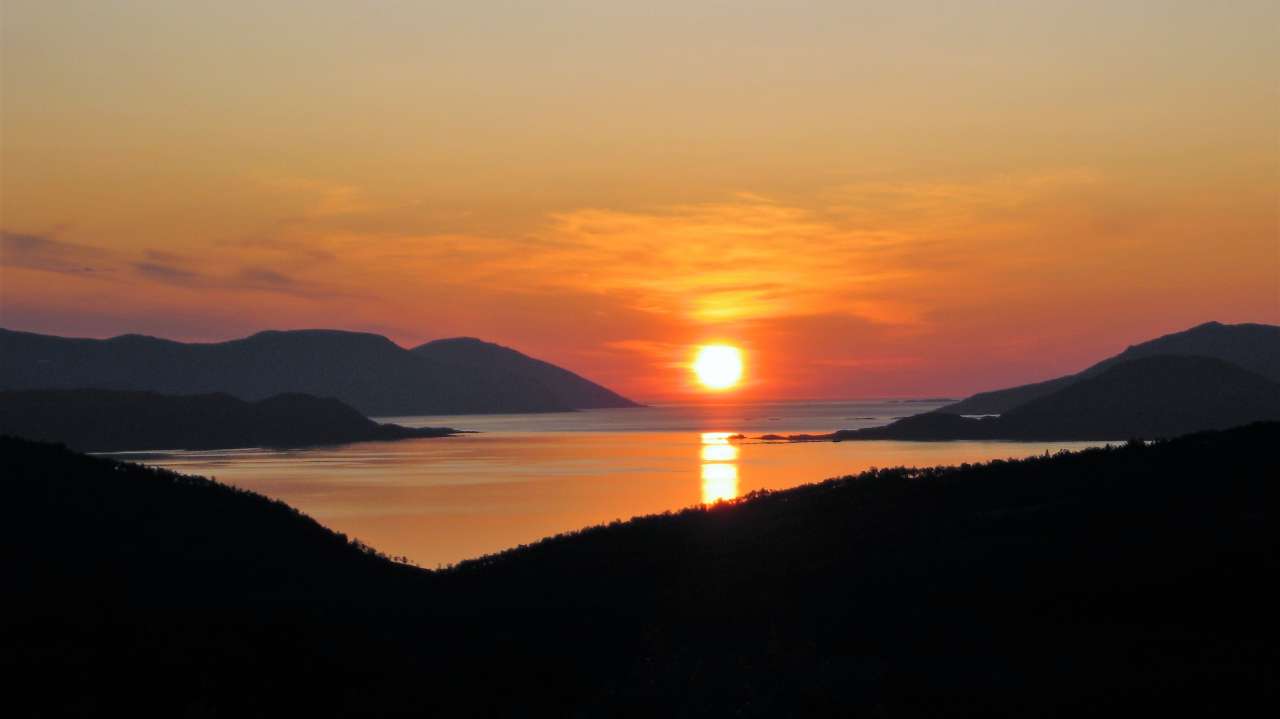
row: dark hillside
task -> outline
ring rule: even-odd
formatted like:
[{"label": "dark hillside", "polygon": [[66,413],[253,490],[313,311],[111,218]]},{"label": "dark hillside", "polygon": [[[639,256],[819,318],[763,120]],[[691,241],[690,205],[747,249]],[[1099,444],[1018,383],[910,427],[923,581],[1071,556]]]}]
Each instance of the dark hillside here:
[{"label": "dark hillside", "polygon": [[77,453],[59,446],[0,436],[0,491],[5,496],[0,513],[7,597],[56,597],[65,590],[69,597],[93,597],[95,602],[128,597],[141,600],[158,594],[180,601],[218,602],[230,597],[318,596],[333,593],[351,594],[362,583],[377,582],[422,572],[393,564],[282,503],[205,479]]},{"label": "dark hillside", "polygon": [[1216,358],[1184,356],[1153,356],[1111,364],[1108,368],[1065,389],[1009,410],[1000,421],[1021,430],[1020,436],[1089,438],[1170,437],[1201,430],[1222,429],[1259,420],[1280,420],[1280,384]]},{"label": "dark hillside", "polygon": [[528,356],[507,347],[473,338],[462,337],[432,341],[414,348],[414,353],[451,366],[475,367],[489,373],[527,377],[538,382],[549,390],[559,402],[568,407],[580,409],[630,407],[638,406],[635,402],[563,368]]},{"label": "dark hillside", "polygon": [[[1274,517],[1280,424],[1270,423],[1158,442],[955,468],[879,470],[730,503],[589,529],[428,575],[374,559],[284,509],[255,498],[251,509],[199,482],[8,439],[2,448],[4,565],[42,602],[3,630],[0,667],[19,689],[10,702],[36,696],[50,710],[121,706],[231,717],[267,713],[630,716],[1030,716],[1272,713],[1280,664],[1274,618],[1280,575],[1280,537]],[[168,592],[167,570],[193,557]],[[21,581],[32,575],[59,577],[57,583]],[[272,521],[236,521],[244,510]],[[282,603],[254,599],[272,593],[290,598]],[[142,592],[105,591],[116,586],[144,588]],[[221,584],[206,603],[200,592]]]},{"label": "dark hillside", "polygon": [[1070,384],[1053,393],[1014,408],[997,417],[970,418],[939,412],[910,416],[881,427],[839,431],[832,434],[784,437],[768,435],[767,439],[815,440],[866,440],[870,439],[935,440],[983,439],[1010,440],[1112,440],[1130,438],[1160,438],[1200,431],[1226,428],[1253,422],[1280,420],[1280,384],[1217,359],[1185,356],[1155,356],[1114,364],[1098,374]]},{"label": "dark hillside", "polygon": [[1280,326],[1247,323],[1232,325],[1208,322],[1178,333],[1167,335],[1135,345],[1076,374],[1016,387],[979,393],[958,402],[935,410],[942,413],[975,415],[1004,413],[1017,406],[1060,390],[1080,380],[1095,376],[1117,364],[1154,356],[1197,356],[1215,358],[1232,364],[1275,382],[1280,382]]},{"label": "dark hillside", "polygon": [[1276,702],[1279,635],[1268,627],[1280,594],[1280,534],[1268,509],[1276,506],[1280,461],[1269,447],[1280,440],[1280,425],[1269,424],[1157,443],[952,469],[883,470],[754,498],[737,504],[590,530],[465,565],[455,575],[470,594],[519,597],[521,603],[601,611],[603,607],[629,607],[639,615],[645,647],[627,674],[594,706],[603,713],[618,705],[662,710],[662,696],[679,696],[686,714],[844,714],[875,709],[889,716],[1047,715],[1256,706],[1265,696]]}]

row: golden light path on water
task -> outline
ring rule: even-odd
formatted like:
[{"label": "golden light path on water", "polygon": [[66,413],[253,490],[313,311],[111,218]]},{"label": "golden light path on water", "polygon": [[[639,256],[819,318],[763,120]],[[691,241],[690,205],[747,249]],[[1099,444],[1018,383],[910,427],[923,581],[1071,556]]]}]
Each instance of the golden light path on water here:
[{"label": "golden light path on water", "polygon": [[703,504],[712,504],[717,502],[737,498],[739,490],[738,467],[736,463],[739,451],[731,442],[731,432],[710,432],[701,434],[701,458],[703,462],[701,469],[701,495]]}]

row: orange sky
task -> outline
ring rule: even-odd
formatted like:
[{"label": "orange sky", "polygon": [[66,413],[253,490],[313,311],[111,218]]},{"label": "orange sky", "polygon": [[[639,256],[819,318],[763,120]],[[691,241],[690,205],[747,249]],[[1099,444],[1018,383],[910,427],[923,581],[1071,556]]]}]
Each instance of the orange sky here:
[{"label": "orange sky", "polygon": [[1280,322],[1280,95],[1280,7],[1273,2],[666,2],[605,2],[343,3],[6,2],[3,6],[0,209],[0,325],[84,337],[139,332],[187,340],[223,340],[266,328],[331,327],[380,332],[407,346],[442,336],[477,335],[558,362],[643,401],[697,396],[686,368],[694,345],[712,340],[739,344],[747,351],[748,381],[736,397],[781,398],[953,395],[1073,371],[1134,342],[1208,320]]}]

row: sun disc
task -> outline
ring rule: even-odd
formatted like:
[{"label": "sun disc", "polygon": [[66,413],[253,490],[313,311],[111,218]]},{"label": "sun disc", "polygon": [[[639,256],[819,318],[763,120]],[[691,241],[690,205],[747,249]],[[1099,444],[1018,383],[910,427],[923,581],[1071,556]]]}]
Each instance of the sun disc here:
[{"label": "sun disc", "polygon": [[738,348],[727,345],[707,345],[699,348],[693,367],[695,373],[700,383],[711,390],[727,389],[737,384],[741,378],[743,371],[742,353]]}]

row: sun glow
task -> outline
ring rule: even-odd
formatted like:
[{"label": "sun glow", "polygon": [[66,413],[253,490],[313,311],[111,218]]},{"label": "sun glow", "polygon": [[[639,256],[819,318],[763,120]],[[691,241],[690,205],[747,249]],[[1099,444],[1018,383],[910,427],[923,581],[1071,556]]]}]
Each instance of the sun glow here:
[{"label": "sun glow", "polygon": [[708,389],[717,390],[727,389],[737,385],[743,374],[742,352],[737,348],[727,345],[715,344],[700,347],[693,365],[693,369],[700,383]]}]

